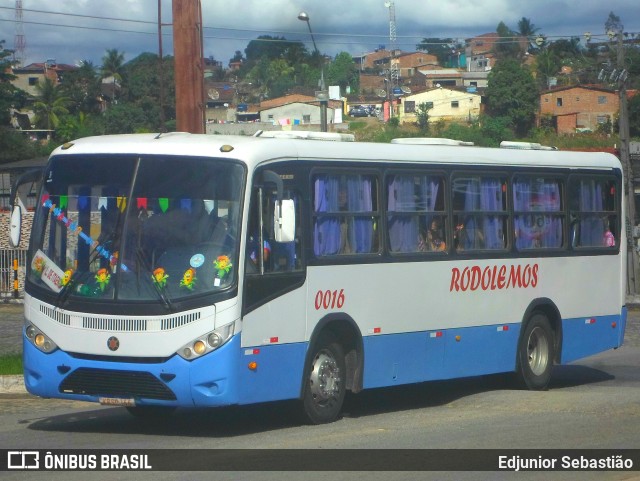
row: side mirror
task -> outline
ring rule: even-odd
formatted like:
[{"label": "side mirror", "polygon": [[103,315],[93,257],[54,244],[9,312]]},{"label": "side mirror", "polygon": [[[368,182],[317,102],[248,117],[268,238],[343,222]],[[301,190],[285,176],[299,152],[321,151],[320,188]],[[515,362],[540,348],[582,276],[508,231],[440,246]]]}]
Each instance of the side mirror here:
[{"label": "side mirror", "polygon": [[27,197],[29,193],[33,188],[33,184],[38,182],[42,175],[42,169],[35,169],[24,173],[17,179],[12,187],[10,199],[10,204],[12,207],[12,211],[10,219],[10,224],[9,239],[11,247],[18,248],[21,239],[22,215],[26,210]]},{"label": "side mirror", "polygon": [[274,212],[274,240],[281,243],[292,242],[295,238],[295,207],[293,199],[284,199],[280,201],[276,201]]},{"label": "side mirror", "polygon": [[14,205],[11,215],[10,220],[10,227],[9,238],[10,244],[12,248],[18,248],[20,243],[21,235],[21,227],[22,209],[20,205]]}]

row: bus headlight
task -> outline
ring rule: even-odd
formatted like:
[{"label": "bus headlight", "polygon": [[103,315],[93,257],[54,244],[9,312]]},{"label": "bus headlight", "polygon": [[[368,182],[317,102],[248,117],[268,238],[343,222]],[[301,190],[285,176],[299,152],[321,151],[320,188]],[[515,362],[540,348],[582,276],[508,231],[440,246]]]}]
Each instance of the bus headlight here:
[{"label": "bus headlight", "polygon": [[192,360],[200,357],[222,346],[230,339],[234,332],[234,322],[201,336],[181,348],[176,353],[186,360]]},{"label": "bus headlight", "polygon": [[33,325],[28,324],[25,329],[25,334],[30,343],[34,345],[36,348],[45,353],[50,353],[57,349],[57,345],[45,334]]}]

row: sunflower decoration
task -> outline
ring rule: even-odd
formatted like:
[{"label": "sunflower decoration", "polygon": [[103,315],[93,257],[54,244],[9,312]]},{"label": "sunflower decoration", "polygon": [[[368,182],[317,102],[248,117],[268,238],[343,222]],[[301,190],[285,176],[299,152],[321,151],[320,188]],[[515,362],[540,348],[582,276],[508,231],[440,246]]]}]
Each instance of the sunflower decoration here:
[{"label": "sunflower decoration", "polygon": [[61,285],[64,286],[68,285],[71,280],[72,277],[74,272],[73,269],[67,269],[64,273],[61,279]]},{"label": "sunflower decoration", "polygon": [[109,273],[106,268],[102,268],[97,271],[95,278],[99,286],[101,291],[104,292],[109,283],[111,277]]},{"label": "sunflower decoration", "polygon": [[44,258],[40,256],[36,256],[33,261],[32,264],[32,269],[35,275],[41,275],[43,271],[45,266],[45,262]]},{"label": "sunflower decoration", "polygon": [[190,267],[185,272],[180,282],[180,286],[188,289],[193,290],[196,281],[197,281],[195,269]]},{"label": "sunflower decoration", "polygon": [[158,287],[163,288],[166,286],[167,280],[169,276],[165,272],[164,268],[160,267],[158,267],[153,271],[152,278],[153,281]]},{"label": "sunflower decoration", "polygon": [[233,266],[232,265],[228,256],[224,255],[220,255],[222,256],[218,256],[214,262],[214,266],[217,271],[217,278],[221,279],[227,275],[230,271]]}]

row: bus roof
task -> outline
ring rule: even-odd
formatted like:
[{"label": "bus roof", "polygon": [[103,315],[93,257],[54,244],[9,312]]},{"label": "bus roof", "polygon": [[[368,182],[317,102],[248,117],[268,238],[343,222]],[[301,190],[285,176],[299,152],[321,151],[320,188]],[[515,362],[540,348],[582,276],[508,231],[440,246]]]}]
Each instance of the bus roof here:
[{"label": "bus roof", "polygon": [[475,144],[473,142],[469,142],[451,139],[443,138],[395,138],[391,140],[391,144],[418,145],[443,145],[466,146],[472,146]]},{"label": "bus roof", "polygon": [[250,169],[265,161],[289,159],[312,160],[316,161],[395,162],[464,166],[488,166],[492,165],[542,167],[620,169],[621,165],[618,158],[607,152],[581,152],[551,150],[513,149],[442,145],[425,145],[390,143],[352,142],[338,142],[307,139],[242,136],[232,136],[179,133],[158,134],[132,134],[91,137],[79,139],[57,148],[52,155],[78,154],[116,154],[192,156],[237,159],[247,164]]}]

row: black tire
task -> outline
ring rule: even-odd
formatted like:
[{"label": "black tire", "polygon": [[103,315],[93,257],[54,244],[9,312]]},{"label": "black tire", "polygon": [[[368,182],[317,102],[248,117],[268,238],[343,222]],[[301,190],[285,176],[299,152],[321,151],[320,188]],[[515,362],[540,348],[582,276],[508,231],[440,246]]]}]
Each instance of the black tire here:
[{"label": "black tire", "polygon": [[547,317],[543,312],[535,311],[530,318],[520,339],[517,354],[517,369],[516,373],[518,384],[522,387],[531,390],[543,390],[547,388],[550,381],[555,353],[555,336]]},{"label": "black tire", "polygon": [[159,406],[136,406],[134,407],[126,407],[127,411],[133,416],[140,419],[151,420],[159,420],[171,416],[176,409],[175,407]]},{"label": "black tire", "polygon": [[320,424],[333,422],[338,418],[344,402],[345,392],[346,369],[344,351],[341,345],[331,336],[322,336],[315,345],[313,355],[310,361],[309,368],[304,377],[304,390],[302,404],[304,419],[313,424]]}]

